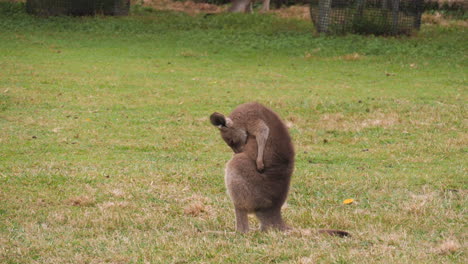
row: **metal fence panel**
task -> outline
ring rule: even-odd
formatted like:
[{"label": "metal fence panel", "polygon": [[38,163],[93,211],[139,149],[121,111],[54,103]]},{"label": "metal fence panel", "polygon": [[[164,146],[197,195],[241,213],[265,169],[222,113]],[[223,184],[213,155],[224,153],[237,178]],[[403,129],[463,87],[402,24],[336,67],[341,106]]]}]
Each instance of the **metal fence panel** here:
[{"label": "metal fence panel", "polygon": [[318,32],[334,34],[353,33],[383,35],[411,34],[412,31],[420,29],[423,0],[311,0],[310,7],[310,13]]}]

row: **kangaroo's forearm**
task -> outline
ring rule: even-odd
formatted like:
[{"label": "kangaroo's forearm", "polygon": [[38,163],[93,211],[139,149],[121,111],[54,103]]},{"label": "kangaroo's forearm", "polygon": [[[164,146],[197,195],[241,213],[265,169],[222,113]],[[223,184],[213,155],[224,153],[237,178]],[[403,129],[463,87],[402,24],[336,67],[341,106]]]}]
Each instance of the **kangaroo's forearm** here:
[{"label": "kangaroo's forearm", "polygon": [[258,150],[257,155],[257,161],[256,159],[257,165],[257,169],[262,171],[264,166],[263,162],[264,159],[263,159],[265,147],[269,134],[269,129],[267,125],[262,121],[261,120],[258,124],[256,138]]}]

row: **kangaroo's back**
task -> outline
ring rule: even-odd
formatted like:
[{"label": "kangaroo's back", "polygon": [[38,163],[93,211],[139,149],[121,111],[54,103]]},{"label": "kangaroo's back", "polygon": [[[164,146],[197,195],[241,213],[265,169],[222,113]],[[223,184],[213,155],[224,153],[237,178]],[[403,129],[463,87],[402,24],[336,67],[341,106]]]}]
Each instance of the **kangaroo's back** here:
[{"label": "kangaroo's back", "polygon": [[[236,122],[244,122],[246,127],[257,120],[262,120],[269,127],[269,134],[265,146],[265,150],[263,155],[265,166],[265,172],[281,169],[289,168],[293,168],[295,155],[292,141],[287,128],[283,122],[277,114],[268,108],[258,103],[248,103],[239,106],[231,113],[230,118]],[[247,141],[244,152],[254,160],[257,155],[257,144],[252,135],[248,135],[249,139]]]}]

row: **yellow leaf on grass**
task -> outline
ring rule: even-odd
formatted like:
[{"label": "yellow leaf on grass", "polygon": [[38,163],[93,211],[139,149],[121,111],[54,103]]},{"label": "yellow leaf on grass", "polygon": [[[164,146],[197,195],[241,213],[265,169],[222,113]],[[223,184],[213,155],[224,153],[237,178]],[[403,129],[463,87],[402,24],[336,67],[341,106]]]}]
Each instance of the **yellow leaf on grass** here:
[{"label": "yellow leaf on grass", "polygon": [[352,204],[354,201],[354,199],[345,199],[343,202],[343,204],[348,205],[348,204]]}]

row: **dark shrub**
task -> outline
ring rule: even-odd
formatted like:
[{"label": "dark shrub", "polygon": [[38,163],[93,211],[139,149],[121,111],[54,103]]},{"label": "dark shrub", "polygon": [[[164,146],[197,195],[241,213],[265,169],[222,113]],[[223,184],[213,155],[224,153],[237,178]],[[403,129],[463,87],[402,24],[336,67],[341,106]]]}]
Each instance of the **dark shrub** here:
[{"label": "dark shrub", "polygon": [[26,5],[28,13],[47,16],[64,15],[78,15],[76,16],[101,14],[106,15],[128,15],[130,4],[130,0],[27,0]]}]

